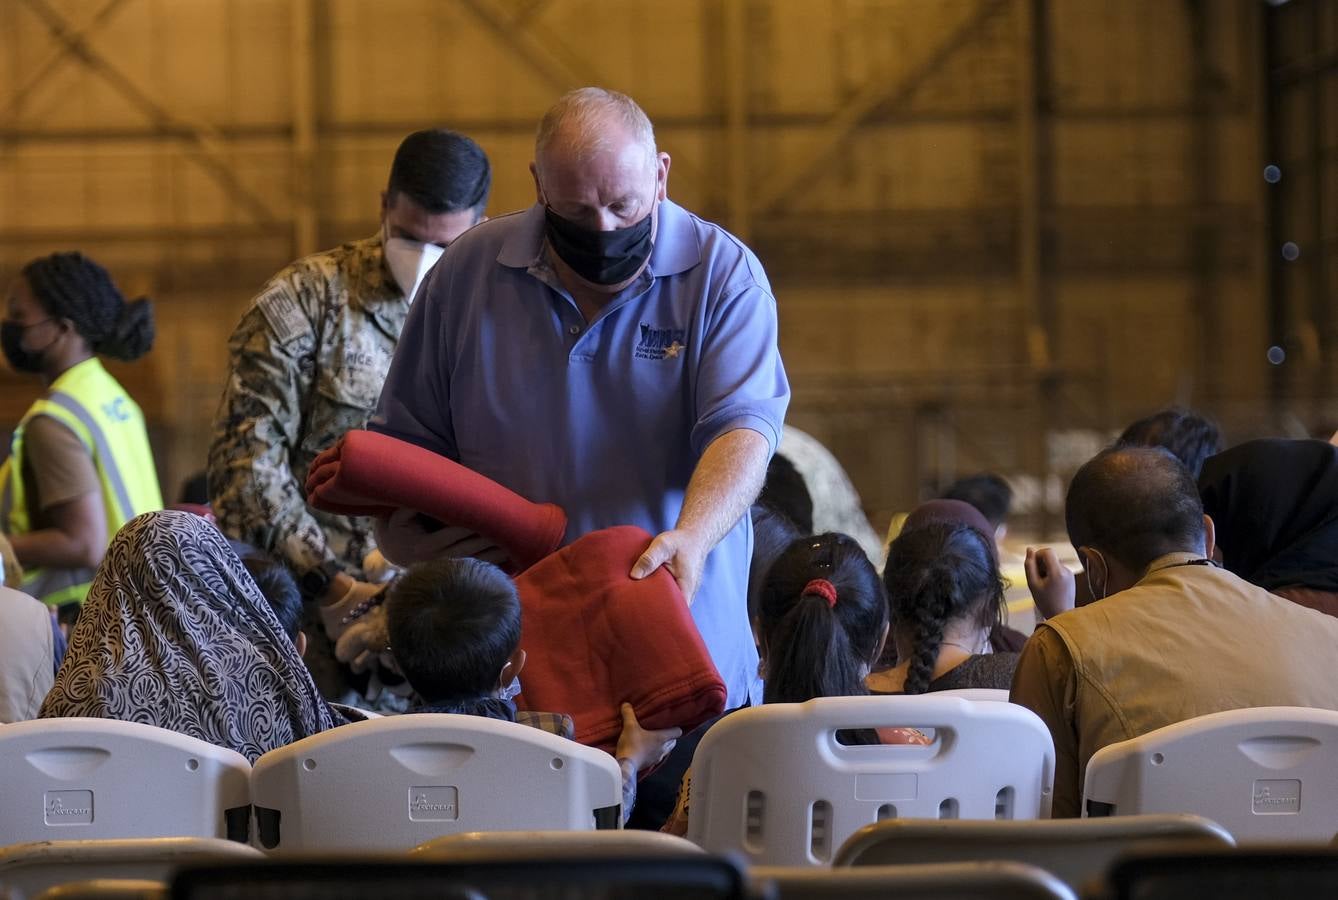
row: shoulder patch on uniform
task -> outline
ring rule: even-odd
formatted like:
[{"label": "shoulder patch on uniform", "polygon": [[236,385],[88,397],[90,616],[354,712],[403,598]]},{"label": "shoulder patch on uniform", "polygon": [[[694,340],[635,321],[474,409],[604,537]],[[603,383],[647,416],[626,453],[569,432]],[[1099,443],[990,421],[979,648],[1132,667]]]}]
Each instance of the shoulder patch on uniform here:
[{"label": "shoulder patch on uniform", "polygon": [[288,344],[309,330],[309,325],[297,301],[282,287],[274,287],[259,297],[256,303],[280,344]]}]

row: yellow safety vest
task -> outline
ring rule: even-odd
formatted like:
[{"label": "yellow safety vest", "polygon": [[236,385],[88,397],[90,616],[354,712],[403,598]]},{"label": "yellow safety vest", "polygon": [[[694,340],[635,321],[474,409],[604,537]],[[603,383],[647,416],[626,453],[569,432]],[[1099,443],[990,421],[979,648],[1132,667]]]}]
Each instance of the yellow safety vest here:
[{"label": "yellow safety vest", "polygon": [[[22,481],[25,425],[37,416],[49,416],[71,430],[87,448],[99,477],[109,540],[125,523],[139,514],[162,508],[162,498],[141,409],[95,357],[64,371],[52,384],[47,394],[33,403],[13,433],[10,456],[0,468],[0,522],[7,534],[21,534],[33,530],[28,514],[27,488]],[[92,578],[90,570],[31,570],[25,573],[24,590],[51,606],[83,601]]]}]

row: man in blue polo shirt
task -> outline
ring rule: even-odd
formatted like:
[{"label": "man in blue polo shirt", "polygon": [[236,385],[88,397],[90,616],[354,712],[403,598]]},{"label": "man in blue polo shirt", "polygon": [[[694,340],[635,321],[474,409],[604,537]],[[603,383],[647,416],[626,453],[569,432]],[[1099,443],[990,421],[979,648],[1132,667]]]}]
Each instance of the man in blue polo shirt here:
[{"label": "man in blue polo shirt", "polygon": [[[630,575],[641,578],[663,565],[675,575],[729,692],[729,706],[760,700],[758,661],[745,609],[752,536],[747,510],[759,490],[780,433],[790,391],[777,348],[777,307],[757,258],[733,236],[676,205],[666,197],[670,157],[656,149],[651,122],[632,99],[613,92],[588,87],[565,95],[539,125],[533,171],[539,201],[530,209],[481,224],[454,242],[425,282],[405,325],[371,428],[439,452],[535,501],[557,502],[569,514],[568,541],[599,528],[634,523],[657,535]],[[388,528],[382,545],[393,558],[397,540],[414,540]]]}]

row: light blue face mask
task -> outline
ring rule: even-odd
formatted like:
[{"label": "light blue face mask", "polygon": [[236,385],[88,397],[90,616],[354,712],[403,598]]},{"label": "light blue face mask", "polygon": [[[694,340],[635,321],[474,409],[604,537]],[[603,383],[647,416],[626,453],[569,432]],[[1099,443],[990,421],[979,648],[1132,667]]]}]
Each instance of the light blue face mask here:
[{"label": "light blue face mask", "polygon": [[512,701],[522,690],[518,677],[513,677],[510,683],[499,690],[498,695],[499,698],[506,701]]}]

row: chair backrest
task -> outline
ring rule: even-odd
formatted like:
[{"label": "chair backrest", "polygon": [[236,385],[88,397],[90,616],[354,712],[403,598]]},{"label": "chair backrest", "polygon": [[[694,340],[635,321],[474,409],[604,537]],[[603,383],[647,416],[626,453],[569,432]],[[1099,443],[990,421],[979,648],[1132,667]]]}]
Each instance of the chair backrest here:
[{"label": "chair backrest", "polygon": [[440,714],[413,714],[349,724],[274,750],[257,759],[251,781],[259,845],[272,851],[409,849],[437,836],[456,832],[531,829],[588,829],[620,826],[621,773],[611,756],[529,726],[472,716]]},{"label": "chair backrest", "polygon": [[460,861],[568,859],[575,858],[598,858],[698,856],[705,851],[686,839],[654,831],[620,829],[592,831],[536,831],[468,832],[448,835],[428,841],[411,851],[414,858]]},{"label": "chair backrest", "polygon": [[934,692],[931,696],[952,696],[973,701],[984,701],[1009,702],[1010,692],[1004,689],[976,688],[960,688]]},{"label": "chair backrest", "polygon": [[757,896],[766,896],[776,900],[884,900],[888,898],[915,898],[919,900],[975,900],[984,896],[996,900],[1076,900],[1076,894],[1061,881],[1043,870],[1020,863],[1004,862],[967,862],[844,869],[753,867],[749,874]]},{"label": "chair backrest", "polygon": [[263,854],[255,848],[236,842],[213,838],[151,838],[136,839],[37,841],[0,848],[0,886],[9,889],[15,898],[31,898],[62,885],[93,880],[142,880],[166,883],[177,868],[201,864],[263,859]]},{"label": "chair backrest", "polygon": [[1012,861],[1036,866],[1050,872],[1076,890],[1104,874],[1115,859],[1131,850],[1173,842],[1201,841],[1208,846],[1232,846],[1232,838],[1220,825],[1199,817],[1182,815],[1154,815],[1080,820],[889,820],[866,826],[850,837],[837,852],[834,866],[878,866],[975,861]]},{"label": "chair backrest", "polygon": [[1215,713],[1173,724],[1133,739],[1102,748],[1088,761],[1084,790],[1084,816],[1164,812],[1195,813],[1222,824],[1239,841],[1272,840],[1329,840],[1338,830],[1338,780],[1332,776],[1338,768],[1338,712],[1296,707],[1265,707]]},{"label": "chair backrest", "polygon": [[54,886],[36,895],[35,900],[167,900],[170,896],[169,886],[163,882],[141,879],[91,879],[89,880]]},{"label": "chair backrest", "polygon": [[[860,827],[887,818],[1033,818],[1049,815],[1055,755],[1049,730],[1030,710],[1011,704],[973,702],[954,697],[918,696],[822,698],[801,704],[775,704],[741,710],[724,718],[704,735],[692,763],[688,838],[712,852],[739,851],[755,864],[808,865],[829,863],[840,843]],[[875,728],[905,726],[934,731],[933,745],[847,745],[837,734],[868,735]]]},{"label": "chair backrest", "polygon": [[421,897],[461,900],[504,898],[511,900],[556,900],[575,897],[644,897],[656,900],[729,900],[745,898],[747,883],[740,867],[728,860],[700,855],[693,857],[648,857],[611,859],[469,862],[316,859],[304,862],[268,861],[263,864],[182,871],[173,882],[173,896],[182,900],[254,900],[268,898],[328,900],[332,897],[375,897],[390,900],[414,900]]},{"label": "chair backrest", "polygon": [[1331,900],[1338,884],[1338,852],[1323,846],[1277,846],[1256,845],[1237,849],[1202,850],[1174,848],[1163,852],[1145,852],[1132,855],[1115,863],[1107,874],[1104,891],[1091,896],[1117,900],[1178,900],[1187,897],[1203,897],[1215,900],[1251,900],[1262,897],[1285,898],[1289,900]]},{"label": "chair backrest", "polygon": [[250,815],[249,794],[250,763],[237,752],[154,726],[109,719],[54,717],[0,726],[0,845],[39,840],[75,840],[177,836],[213,837],[247,841]]}]

